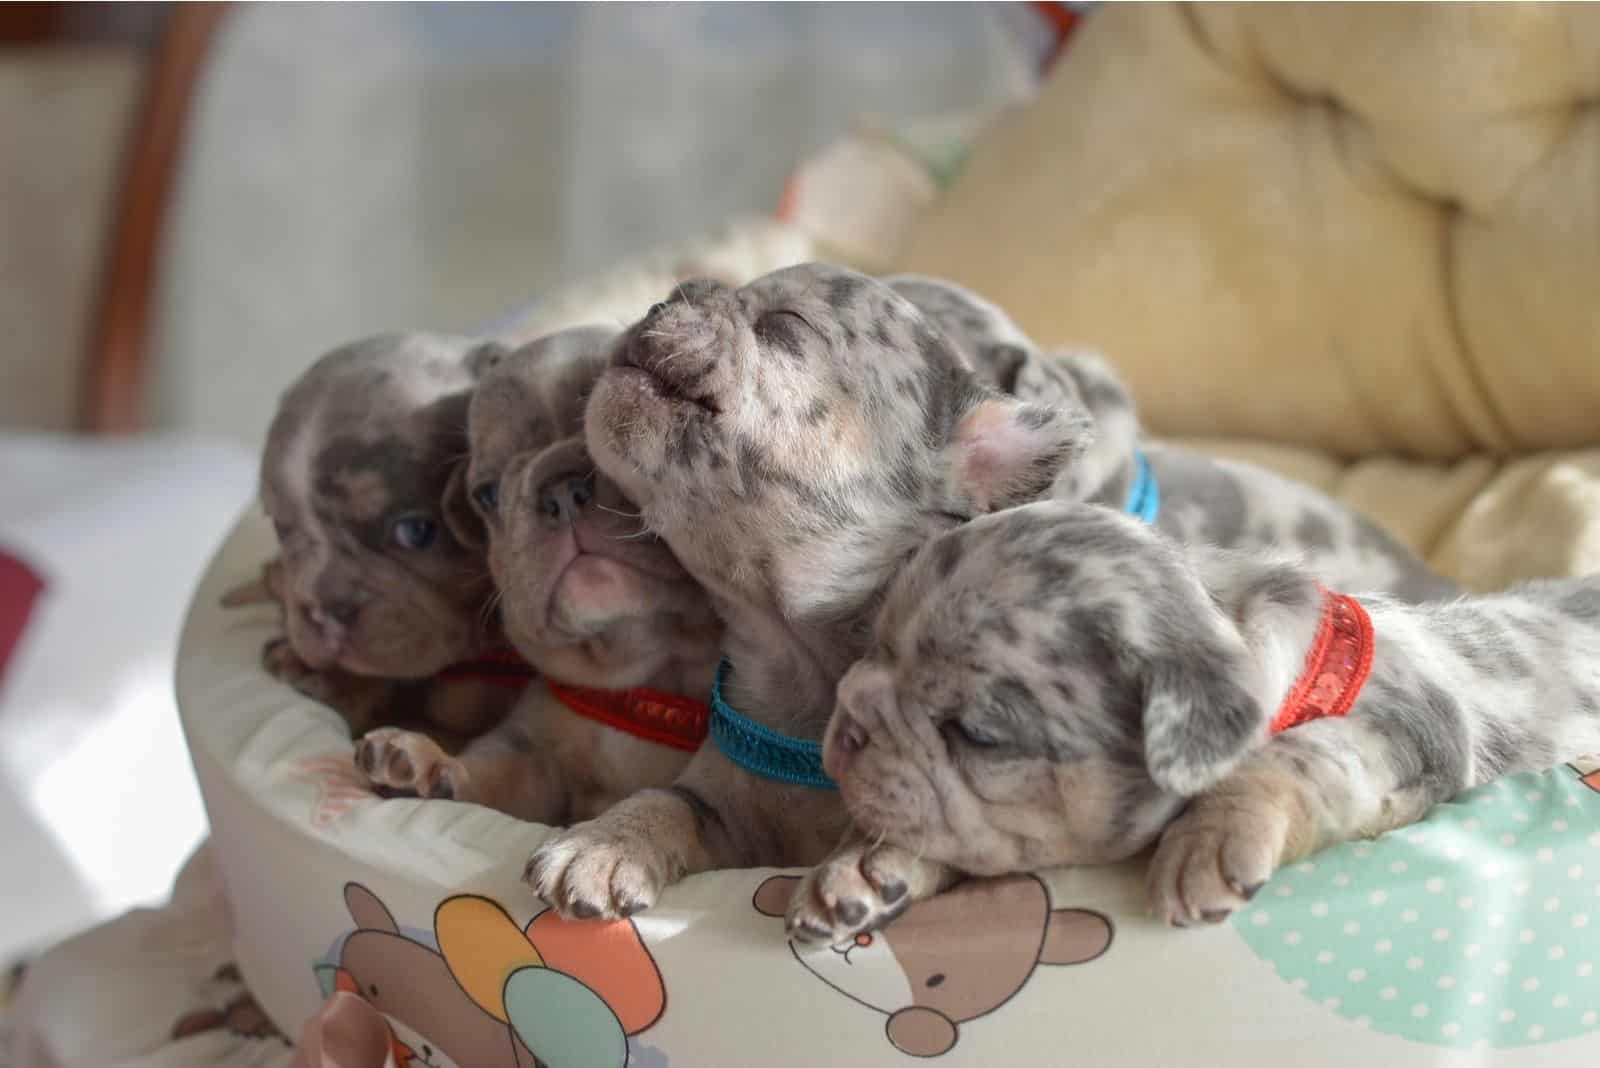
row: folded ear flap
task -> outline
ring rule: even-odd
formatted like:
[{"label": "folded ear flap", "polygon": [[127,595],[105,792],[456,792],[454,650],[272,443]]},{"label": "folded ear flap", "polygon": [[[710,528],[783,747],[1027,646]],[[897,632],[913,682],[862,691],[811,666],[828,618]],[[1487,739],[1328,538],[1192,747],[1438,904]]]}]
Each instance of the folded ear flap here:
[{"label": "folded ear flap", "polygon": [[487,533],[481,520],[468,497],[466,462],[458,462],[453,468],[445,487],[441,507],[444,519],[452,534],[460,544],[469,549],[480,550],[485,548],[487,541]]},{"label": "folded ear flap", "polygon": [[1038,357],[1019,344],[1001,342],[980,345],[973,358],[976,372],[1002,392],[1011,395],[1019,395],[1016,387],[1019,375],[1026,364]]},{"label": "folded ear flap", "polygon": [[1045,495],[1061,471],[1092,442],[1095,428],[1086,410],[1077,405],[1033,404],[985,393],[960,417],[947,450],[947,501],[952,511],[967,515],[981,515],[1037,500]]},{"label": "folded ear flap", "polygon": [[1223,778],[1266,736],[1269,715],[1245,687],[1246,659],[1242,650],[1234,651],[1215,643],[1191,646],[1153,666],[1148,676],[1143,714],[1144,754],[1149,773],[1159,787],[1187,798],[1202,792]]}]

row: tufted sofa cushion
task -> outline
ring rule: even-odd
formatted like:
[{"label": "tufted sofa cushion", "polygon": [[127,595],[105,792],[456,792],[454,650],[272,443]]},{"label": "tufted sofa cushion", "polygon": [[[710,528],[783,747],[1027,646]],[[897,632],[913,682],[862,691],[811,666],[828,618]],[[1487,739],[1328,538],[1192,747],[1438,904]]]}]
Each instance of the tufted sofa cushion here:
[{"label": "tufted sofa cushion", "polygon": [[992,130],[913,240],[900,268],[953,276],[997,298],[1040,340],[1093,343],[1113,353],[1130,380],[1157,433],[1236,436],[1297,444],[1348,458],[1387,450],[1440,461],[1600,443],[1600,5],[1363,5],[1106,5],[1090,17],[1035,105]]}]

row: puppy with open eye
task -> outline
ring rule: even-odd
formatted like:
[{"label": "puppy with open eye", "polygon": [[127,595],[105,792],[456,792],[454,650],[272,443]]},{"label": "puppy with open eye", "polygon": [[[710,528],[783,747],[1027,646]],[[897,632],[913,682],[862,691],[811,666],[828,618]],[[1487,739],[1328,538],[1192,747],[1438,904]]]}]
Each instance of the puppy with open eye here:
[{"label": "puppy with open eye", "polygon": [[[1179,544],[1114,511],[1050,501],[986,517],[942,535],[922,549],[896,580],[877,621],[872,651],[845,674],[825,740],[824,760],[861,832],[954,872],[983,875],[1121,860],[1158,841],[1149,875],[1153,909],[1168,923],[1218,922],[1249,899],[1279,866],[1338,841],[1377,834],[1419,819],[1432,805],[1503,774],[1549,768],[1600,746],[1600,578],[1532,583],[1499,595],[1412,606],[1378,594],[1350,597],[1327,589],[1299,564]],[[888,921],[917,894],[888,899],[848,868],[813,871],[789,916],[799,938],[836,939]]]},{"label": "puppy with open eye", "polygon": [[606,361],[615,332],[600,327],[563,331],[527,345],[499,361],[479,382],[468,412],[469,458],[459,466],[445,495],[447,520],[458,541],[484,551],[499,593],[499,611],[508,640],[545,680],[530,687],[503,723],[451,758],[424,735],[393,729],[374,731],[358,745],[357,762],[376,783],[403,792],[477,802],[534,822],[560,824],[595,816],[637,788],[670,785],[705,737],[709,711],[704,704],[720,649],[721,629],[705,595],[665,546],[643,529],[636,508],[610,480],[596,472],[581,438],[583,406]]},{"label": "puppy with open eye", "polygon": [[478,376],[507,350],[492,342],[422,333],[376,335],[341,347],[321,357],[284,393],[269,431],[261,468],[261,499],[278,535],[280,551],[255,591],[233,591],[224,602],[238,605],[255,597],[274,600],[282,607],[286,636],[267,645],[263,657],[268,671],[343,714],[356,736],[382,722],[420,720],[454,742],[492,725],[515,699],[517,692],[471,672],[446,671],[504,644],[490,601],[492,587],[481,548],[463,543],[446,524],[441,505],[451,473],[465,450],[466,410]]}]

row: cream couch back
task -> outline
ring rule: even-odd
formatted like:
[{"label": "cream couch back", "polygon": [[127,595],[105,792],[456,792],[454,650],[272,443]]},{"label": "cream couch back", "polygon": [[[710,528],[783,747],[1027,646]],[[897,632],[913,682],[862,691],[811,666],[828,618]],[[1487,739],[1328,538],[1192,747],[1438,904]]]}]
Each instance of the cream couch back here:
[{"label": "cream couch back", "polygon": [[1107,5],[1090,17],[1035,107],[991,136],[913,245],[906,266],[959,277],[1002,298],[1026,328],[1051,341],[1085,340],[1114,348],[1153,425],[1165,432],[1239,434],[1307,444],[1353,456],[1387,448],[1437,458],[1597,441],[1600,377],[1594,362],[1600,339],[1600,7],[1589,5],[1305,5]]},{"label": "cream couch back", "polygon": [[[1090,16],[1033,106],[992,130],[916,234],[898,267],[954,277],[1001,301],[1042,342],[1089,342],[1107,350],[1126,374],[1155,433],[1294,445],[1311,452],[1253,449],[1258,458],[1319,482],[1386,522],[1446,570],[1483,589],[1528,576],[1600,570],[1600,455],[1582,447],[1600,444],[1600,5],[1105,5]],[[1430,463],[1369,459],[1383,452]]]}]

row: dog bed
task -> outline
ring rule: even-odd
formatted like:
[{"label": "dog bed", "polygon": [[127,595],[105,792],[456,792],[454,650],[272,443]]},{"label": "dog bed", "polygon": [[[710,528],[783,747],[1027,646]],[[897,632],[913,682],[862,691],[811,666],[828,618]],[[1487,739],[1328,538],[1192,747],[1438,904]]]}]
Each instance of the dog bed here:
[{"label": "dog bed", "polygon": [[1488,1046],[1501,1064],[1570,1064],[1600,1055],[1600,763],[1508,778],[1439,808],[1419,826],[1326,852],[1281,872],[1243,913],[1219,927],[1174,932],[1147,920],[1140,865],[1061,871],[969,885],[910,911],[886,932],[831,949],[801,950],[785,942],[780,916],[795,873],[751,869],[703,874],[668,891],[658,906],[623,923],[562,922],[519,881],[524,862],[549,831],[463,803],[377,798],[353,772],[351,741],[338,716],[263,674],[259,649],[278,627],[272,612],[222,610],[220,593],[255,574],[273,545],[265,520],[245,517],[206,571],[182,636],[176,685],[183,723],[213,828],[212,845],[232,907],[238,964],[263,1010],[290,1035],[337,990],[366,998],[390,1020],[401,1064],[548,1066],[878,1065],[915,1057],[978,1065],[1003,1063],[1476,1064]]}]

